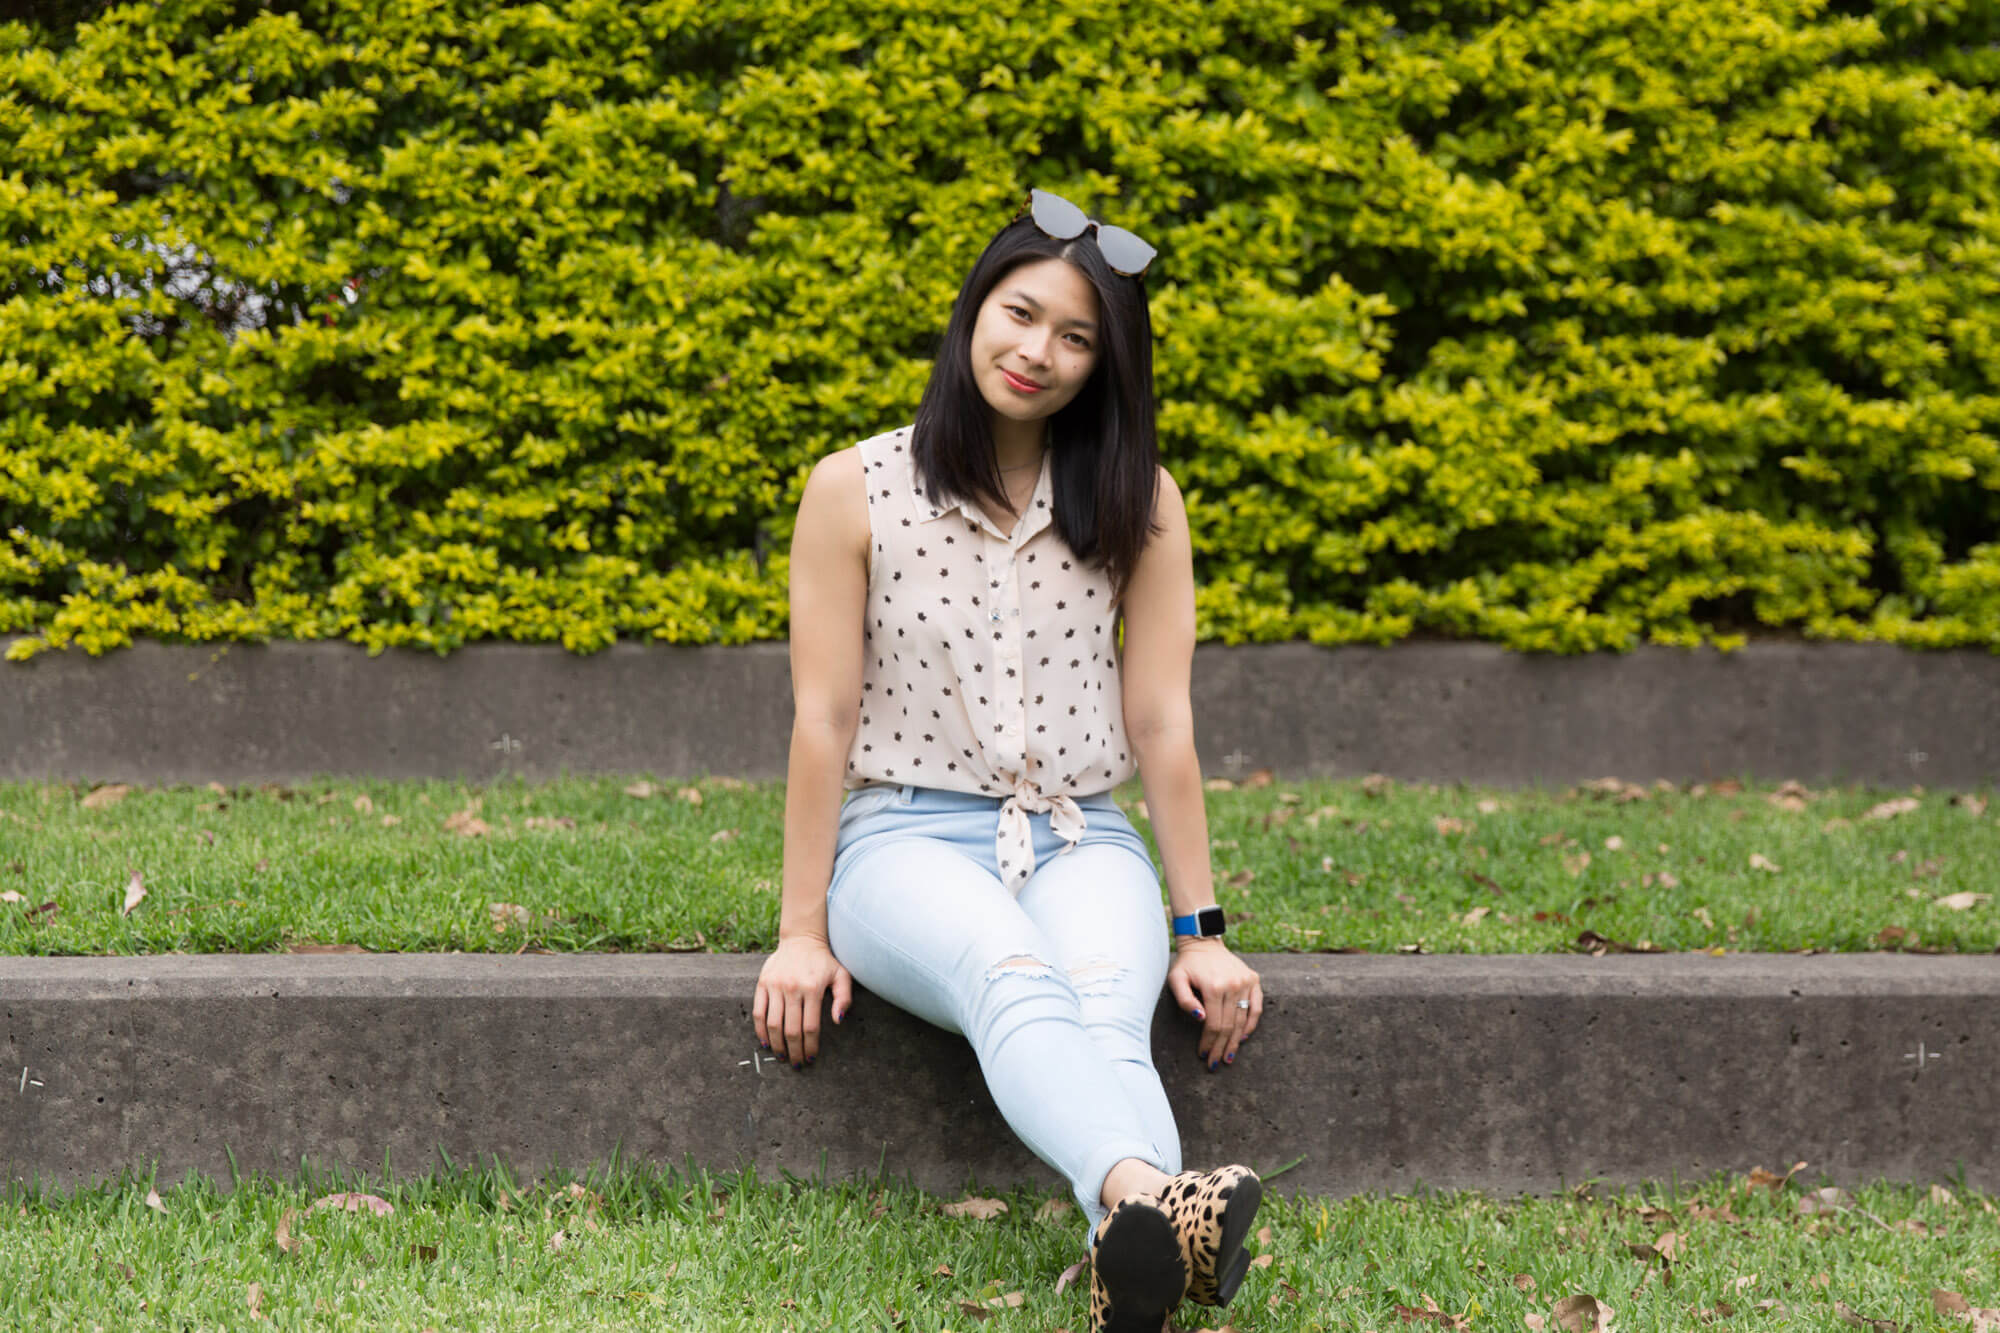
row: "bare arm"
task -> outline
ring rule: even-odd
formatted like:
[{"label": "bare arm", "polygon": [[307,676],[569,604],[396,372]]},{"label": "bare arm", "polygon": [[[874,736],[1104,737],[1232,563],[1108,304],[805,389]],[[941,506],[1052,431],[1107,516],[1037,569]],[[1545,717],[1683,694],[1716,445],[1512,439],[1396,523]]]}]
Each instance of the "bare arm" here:
[{"label": "bare arm", "polygon": [[[1161,528],[1145,548],[1124,599],[1125,634],[1119,670],[1127,735],[1134,745],[1152,826],[1160,849],[1172,910],[1178,917],[1215,903],[1203,793],[1193,731],[1191,673],[1196,631],[1191,543],[1184,501],[1172,477],[1162,469],[1154,518]],[[1185,938],[1179,941],[1168,982],[1182,1008],[1205,1022],[1197,1053],[1214,1068],[1217,1062],[1233,1062],[1238,1046],[1257,1026],[1264,1005],[1259,976],[1216,939]]]},{"label": "bare arm", "polygon": [[822,460],[810,474],[801,502],[790,555],[790,653],[795,715],[788,766],[779,944],[760,973],[751,1016],[761,1043],[776,1048],[796,1067],[817,1057],[822,1001],[830,988],[836,1023],[851,1000],[851,979],[828,947],[826,897],[834,857],[845,762],[858,725],[862,670],[862,625],[866,596],[868,533],[859,451],[851,449]]}]

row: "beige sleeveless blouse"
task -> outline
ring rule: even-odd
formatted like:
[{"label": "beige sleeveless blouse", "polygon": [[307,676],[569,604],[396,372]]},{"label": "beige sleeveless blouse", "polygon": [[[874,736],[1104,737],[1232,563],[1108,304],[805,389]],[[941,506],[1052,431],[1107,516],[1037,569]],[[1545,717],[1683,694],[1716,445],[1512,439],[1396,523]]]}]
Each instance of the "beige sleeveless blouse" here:
[{"label": "beige sleeveless blouse", "polygon": [[932,504],[921,492],[910,451],[911,427],[861,441],[871,537],[865,622],[861,720],[846,764],[845,788],[907,784],[1000,797],[996,860],[1008,891],[1018,893],[1034,869],[1029,813],[1051,812],[1051,828],[1073,849],[1087,822],[1072,798],[1107,791],[1137,773],[1137,760],[1125,736],[1109,575],[1076,559],[1052,526],[1052,477],[1046,452],[1035,489],[1011,536],[1002,533],[971,499]]}]

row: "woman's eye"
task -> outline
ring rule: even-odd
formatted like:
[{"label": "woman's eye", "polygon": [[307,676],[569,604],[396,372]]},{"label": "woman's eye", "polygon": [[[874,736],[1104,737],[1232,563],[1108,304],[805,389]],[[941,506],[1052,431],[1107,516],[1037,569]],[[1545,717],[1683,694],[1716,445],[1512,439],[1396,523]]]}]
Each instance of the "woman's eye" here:
[{"label": "woman's eye", "polygon": [[[1031,322],[1032,317],[1025,308],[1014,305],[1006,305],[1002,308],[1024,322]],[[1078,350],[1090,351],[1090,344],[1087,338],[1080,334],[1071,333],[1066,336]]]}]

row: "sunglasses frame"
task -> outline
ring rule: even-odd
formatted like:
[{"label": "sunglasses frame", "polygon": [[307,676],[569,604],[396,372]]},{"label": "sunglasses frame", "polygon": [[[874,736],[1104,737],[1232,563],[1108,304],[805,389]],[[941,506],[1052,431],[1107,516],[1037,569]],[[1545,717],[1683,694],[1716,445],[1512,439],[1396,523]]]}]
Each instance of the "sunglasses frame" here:
[{"label": "sunglasses frame", "polygon": [[[1058,195],[1038,188],[1032,188],[1023,212],[1041,231],[1055,239],[1072,240],[1094,230],[1100,252],[1114,272],[1137,279],[1143,278],[1158,250],[1127,229],[1108,225],[1089,217],[1080,207]],[[1127,258],[1122,254],[1127,241],[1145,254],[1136,270],[1119,266]],[[1055,218],[1046,215],[1051,208],[1067,210],[1082,222],[1066,233],[1058,229],[1068,225],[1073,219],[1069,217]],[[1106,245],[1107,238],[1121,254],[1120,259],[1115,261]]]}]

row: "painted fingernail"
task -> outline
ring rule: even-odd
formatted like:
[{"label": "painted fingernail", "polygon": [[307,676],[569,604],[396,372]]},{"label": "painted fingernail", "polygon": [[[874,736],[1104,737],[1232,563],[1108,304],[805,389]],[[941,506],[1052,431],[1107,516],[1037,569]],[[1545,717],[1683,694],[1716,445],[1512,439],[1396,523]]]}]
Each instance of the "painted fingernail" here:
[{"label": "painted fingernail", "polygon": [[812,1056],[807,1056],[805,1063],[809,1066],[813,1064],[816,1057]]},{"label": "painted fingernail", "polygon": [[800,1071],[803,1067],[802,1063],[794,1061],[791,1067],[796,1071]]},{"label": "painted fingernail", "polygon": [[1204,1019],[1205,1015],[1204,1011],[1197,1007],[1193,1012],[1193,1016],[1199,1020]]},{"label": "painted fingernail", "polygon": [[770,1043],[767,1041],[760,1042],[761,1048],[767,1051],[771,1049]]},{"label": "painted fingernail", "polygon": [[1217,1063],[1212,1060],[1208,1064],[1208,1070],[1211,1072],[1215,1072],[1218,1067]]},{"label": "painted fingernail", "polygon": [[1224,1062],[1232,1064],[1235,1057],[1234,1052],[1232,1052],[1225,1055]]},{"label": "painted fingernail", "polygon": [[843,1010],[836,1010],[833,1016],[833,1021],[837,1024],[840,1022],[843,1016],[844,1012]]}]

